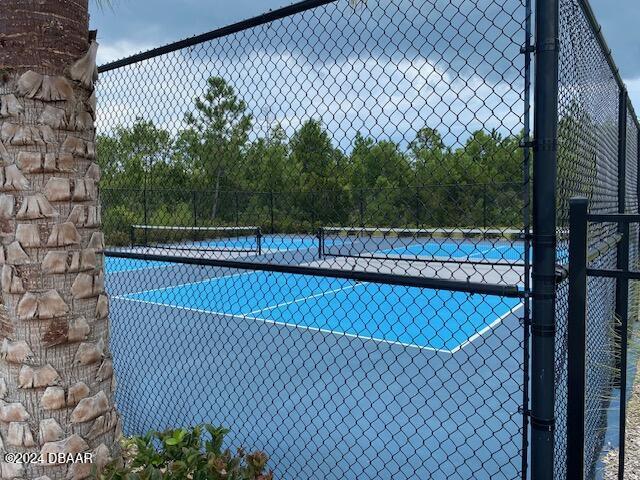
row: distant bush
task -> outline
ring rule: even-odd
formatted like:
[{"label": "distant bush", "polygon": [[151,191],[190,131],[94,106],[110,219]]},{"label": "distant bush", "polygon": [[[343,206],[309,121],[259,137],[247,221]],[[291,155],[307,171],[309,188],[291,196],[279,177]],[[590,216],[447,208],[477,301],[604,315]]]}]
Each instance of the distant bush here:
[{"label": "distant bush", "polygon": [[103,472],[95,478],[102,480],[154,480],[158,479],[173,480],[193,479],[194,480],[273,480],[272,472],[264,473],[269,456],[259,451],[248,453],[239,448],[235,454],[222,449],[224,437],[229,431],[220,427],[216,428],[209,425],[195,426],[192,430],[182,429],[168,430],[164,432],[151,432],[144,436],[125,439],[122,444],[124,461],[114,462],[106,466]]},{"label": "distant bush", "polygon": [[121,204],[119,205],[109,205],[104,208],[103,219],[103,227],[106,239],[108,245],[127,245],[130,241],[130,226],[135,224],[140,223],[140,216],[128,207]]}]

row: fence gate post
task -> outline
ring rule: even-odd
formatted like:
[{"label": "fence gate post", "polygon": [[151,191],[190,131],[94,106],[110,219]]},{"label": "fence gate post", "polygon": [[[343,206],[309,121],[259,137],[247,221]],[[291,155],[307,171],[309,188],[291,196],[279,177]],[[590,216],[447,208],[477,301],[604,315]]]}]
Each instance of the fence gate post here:
[{"label": "fence gate post", "polygon": [[584,480],[584,433],[585,411],[585,360],[586,326],[587,257],[588,233],[587,222],[588,200],[584,198],[571,198],[570,203],[570,221],[568,293],[568,394],[567,403],[570,407],[567,412],[567,478],[574,480]]},{"label": "fence gate post", "polygon": [[[618,213],[625,213],[626,209],[626,146],[627,136],[626,132],[627,128],[627,92],[622,88],[619,95],[618,120]],[[628,309],[627,301],[628,293],[623,284],[624,282],[619,279],[616,282],[616,297],[615,312],[618,318],[622,319],[626,318]],[[625,267],[625,258],[628,258],[629,253],[628,242],[620,241],[617,246],[617,262],[616,266],[619,270]],[[616,335],[622,342],[622,332],[620,324],[616,324]],[[618,233],[623,234],[623,229],[625,224],[621,223],[618,226]],[[618,357],[618,362],[617,369],[621,368],[621,363],[622,359],[620,354]],[[621,343],[618,347],[618,352],[621,353]]]},{"label": "fence gate post", "polygon": [[556,188],[558,125],[559,0],[536,0],[535,22],[536,26],[536,51],[534,107],[533,220],[533,246],[531,348],[531,478],[537,480],[552,480],[554,475],[555,372],[555,298],[556,292],[555,277],[556,247]]},{"label": "fence gate post", "polygon": [[[619,427],[619,449],[618,478],[622,480],[624,476],[625,441],[626,403],[626,389],[628,313],[628,296],[629,282],[628,277],[619,277],[616,281],[616,300],[615,311],[620,323],[616,324],[617,336],[620,340],[618,348],[618,363],[620,394]],[[626,175],[627,131],[627,107],[628,97],[625,89],[621,87],[619,96],[618,121],[618,213],[624,214],[626,210]],[[623,271],[629,271],[629,234],[630,230],[628,222],[619,222],[618,227],[618,233],[622,234],[622,238],[617,247],[617,269]]]}]

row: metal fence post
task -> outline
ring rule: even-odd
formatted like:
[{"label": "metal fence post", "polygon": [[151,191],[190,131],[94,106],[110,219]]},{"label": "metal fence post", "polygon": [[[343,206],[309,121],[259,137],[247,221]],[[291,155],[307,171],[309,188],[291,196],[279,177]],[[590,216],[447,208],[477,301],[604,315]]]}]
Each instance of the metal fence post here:
[{"label": "metal fence post", "polygon": [[197,228],[197,193],[194,189],[192,192],[193,216],[193,226]]},{"label": "metal fence post", "polygon": [[567,383],[568,393],[567,404],[571,406],[567,412],[567,478],[574,480],[584,480],[584,435],[585,413],[585,373],[586,321],[587,261],[587,237],[588,233],[587,222],[588,200],[584,198],[571,198],[570,203],[569,215],[570,221],[568,295],[568,352]]},{"label": "metal fence post", "polygon": [[235,226],[238,226],[239,224],[239,198],[238,191],[235,191],[234,204],[235,202]]},{"label": "metal fence post", "polygon": [[274,232],[274,192],[270,190],[270,233],[273,234]]},{"label": "metal fence post", "polygon": [[365,224],[364,223],[364,204],[363,191],[361,188],[359,191],[359,208],[360,226],[364,228]]},{"label": "metal fence post", "polygon": [[[617,289],[616,302],[620,302],[619,306],[621,310],[616,310],[620,320],[620,399],[619,422],[619,446],[618,479],[624,480],[626,419],[627,366],[628,340],[628,306],[629,276],[622,276],[617,279],[616,285]],[[622,240],[618,243],[621,250],[618,259],[618,268],[625,272],[629,272],[629,246],[630,226],[628,222],[624,222],[621,225]]]},{"label": "metal fence post", "polygon": [[[618,359],[620,394],[619,427],[619,447],[618,478],[622,480],[624,476],[625,441],[626,401],[627,340],[628,320],[628,298],[629,282],[628,277],[619,277],[616,281],[616,300],[615,311],[620,323],[616,324],[617,336],[620,341],[618,348]],[[627,113],[628,95],[625,89],[621,88],[619,93],[618,122],[618,213],[626,213],[626,170],[627,138]],[[618,232],[622,234],[622,238],[617,247],[617,262],[616,266],[618,270],[629,271],[629,236],[630,230],[628,222],[620,222],[618,226]]]},{"label": "metal fence post", "polygon": [[[627,94],[625,90],[621,89],[619,94],[618,119],[618,213],[625,213],[626,209],[626,162],[627,122]],[[619,280],[616,283],[616,297],[615,312],[618,318],[626,317],[628,294],[628,287],[624,288],[623,282]],[[621,270],[624,266],[626,257],[628,264],[629,246],[627,237],[626,247],[623,240],[617,244],[617,263],[616,267]],[[622,341],[623,333],[619,324],[616,324],[616,331],[617,337]],[[624,224],[618,224],[618,233],[623,233]],[[620,354],[618,358],[618,363],[617,368],[621,368],[621,363],[622,359]],[[619,352],[621,355],[621,343],[618,347]],[[626,227],[628,230],[628,223]]]},{"label": "metal fence post", "polygon": [[487,226],[487,186],[486,182],[483,186],[483,226],[486,230]]},{"label": "metal fence post", "polygon": [[416,225],[416,229],[420,229],[420,203],[419,192],[419,188],[420,187],[416,186],[415,195],[415,205]]},{"label": "metal fence post", "polygon": [[[148,220],[147,191],[146,186],[143,191],[143,223],[144,225],[148,225]],[[144,230],[144,245],[148,247],[148,230],[146,227]]]},{"label": "metal fence post", "polygon": [[533,270],[532,274],[533,290],[531,337],[531,478],[538,480],[552,480],[554,473],[555,373],[555,302],[556,289],[555,280],[556,244],[556,189],[558,122],[559,5],[558,0],[536,0],[536,54],[534,104],[534,148],[535,154],[533,170]]}]

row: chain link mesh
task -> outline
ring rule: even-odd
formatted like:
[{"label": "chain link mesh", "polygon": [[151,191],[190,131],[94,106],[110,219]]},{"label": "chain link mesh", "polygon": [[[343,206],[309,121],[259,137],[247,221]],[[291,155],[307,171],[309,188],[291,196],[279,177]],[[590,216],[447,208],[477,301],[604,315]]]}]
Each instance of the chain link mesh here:
[{"label": "chain link mesh", "polygon": [[[344,0],[314,6],[231,29],[194,45],[102,68],[99,86],[98,156],[103,170],[104,225],[108,246],[120,256],[107,256],[107,283],[111,294],[112,348],[119,381],[117,399],[128,435],[203,421],[230,427],[229,445],[265,450],[277,478],[391,478],[510,479],[526,477],[527,310],[523,309],[524,284],[529,275],[525,174],[529,172],[521,142],[529,137],[525,61],[529,4],[523,0],[456,1],[370,0],[355,7]],[[170,258],[150,260],[123,257],[141,252],[190,259],[188,265]],[[423,278],[444,281],[443,288],[422,288],[411,283]],[[305,268],[292,273],[273,271],[274,265]],[[247,235],[234,227],[257,227],[259,236]],[[484,285],[496,293],[469,293],[475,285]],[[210,228],[230,228],[226,235],[211,234]],[[361,282],[352,276],[362,272],[375,275]],[[222,263],[195,265],[202,258]]]},{"label": "chain link mesh", "polygon": [[[568,200],[575,195],[589,198],[590,213],[619,213],[618,186],[620,179],[618,168],[618,116],[620,86],[608,61],[607,54],[597,35],[597,28],[587,14],[581,0],[560,0],[560,51],[558,161],[558,204],[557,213],[559,246],[557,256],[558,264],[568,264]],[[612,394],[618,375],[616,368],[618,337],[616,330],[619,320],[615,316],[616,294],[616,280],[588,277],[587,294],[588,303],[586,348],[585,469],[588,478],[593,478],[601,467],[600,458],[607,428],[607,416]],[[566,478],[566,432],[567,396],[567,330],[568,286],[566,281],[557,288],[556,387],[556,401],[555,470],[557,478]],[[630,111],[627,117],[627,132],[624,193],[626,213],[638,213],[638,170],[637,121]],[[589,250],[602,252],[589,266],[600,269],[617,269],[616,244],[610,241],[618,236],[617,224],[592,222],[589,226]],[[638,224],[631,224],[630,265],[633,270],[638,264]]]}]

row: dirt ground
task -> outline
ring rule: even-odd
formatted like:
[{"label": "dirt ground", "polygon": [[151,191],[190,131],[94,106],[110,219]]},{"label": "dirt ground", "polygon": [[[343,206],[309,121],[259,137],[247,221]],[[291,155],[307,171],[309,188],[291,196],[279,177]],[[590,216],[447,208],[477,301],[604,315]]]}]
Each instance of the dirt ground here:
[{"label": "dirt ground", "polygon": [[[636,375],[635,383],[632,392],[632,396],[628,405],[627,414],[625,464],[625,480],[640,480],[640,375]],[[617,480],[618,456],[618,450],[615,449],[608,452],[604,457],[605,469],[604,476],[605,480]],[[637,364],[640,369],[640,357]]]}]

